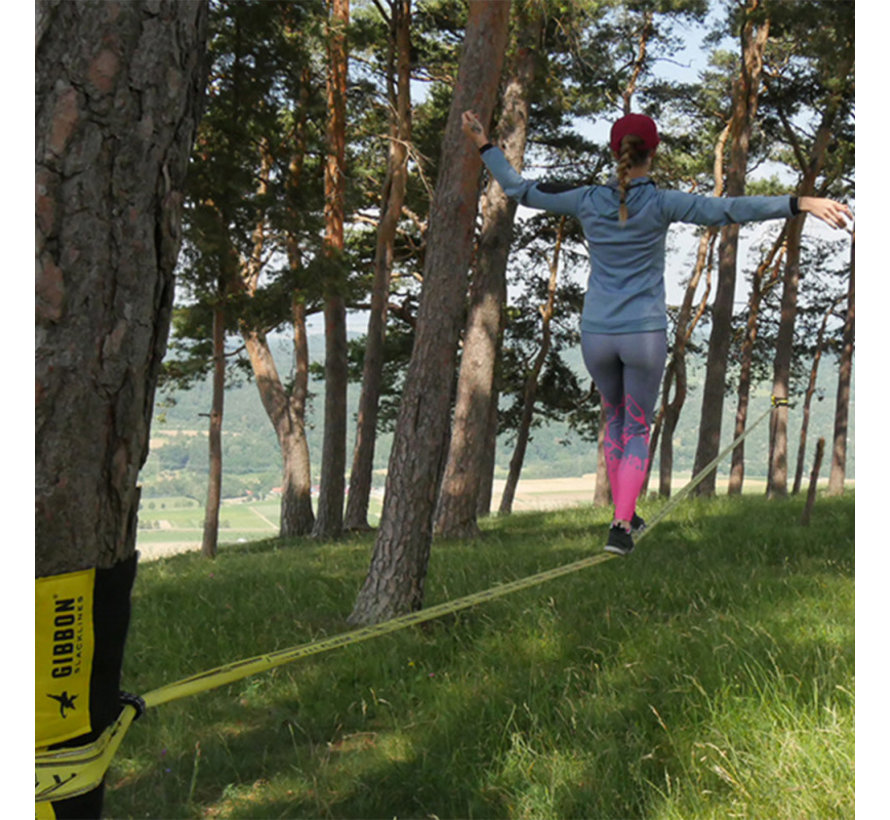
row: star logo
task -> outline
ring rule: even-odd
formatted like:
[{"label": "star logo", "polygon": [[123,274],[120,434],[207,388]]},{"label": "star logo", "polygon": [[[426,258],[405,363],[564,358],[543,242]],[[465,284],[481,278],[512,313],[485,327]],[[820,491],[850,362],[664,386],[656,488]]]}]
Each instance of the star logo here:
[{"label": "star logo", "polygon": [[66,709],[74,710],[75,708],[74,700],[79,696],[75,695],[69,695],[66,690],[60,695],[55,695],[49,694],[48,697],[58,702],[60,707],[60,714],[64,720],[67,716],[65,712]]}]

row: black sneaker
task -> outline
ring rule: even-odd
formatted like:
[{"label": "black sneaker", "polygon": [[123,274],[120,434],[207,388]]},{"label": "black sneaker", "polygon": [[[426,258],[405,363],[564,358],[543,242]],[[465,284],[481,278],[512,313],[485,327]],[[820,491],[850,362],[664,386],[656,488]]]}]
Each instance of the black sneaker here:
[{"label": "black sneaker", "polygon": [[605,551],[620,555],[627,555],[634,550],[634,543],[631,534],[620,525],[614,522],[610,528],[607,543],[605,547]]},{"label": "black sneaker", "polygon": [[633,516],[630,523],[631,525],[631,533],[635,535],[643,531],[647,526],[644,519],[634,512]]}]

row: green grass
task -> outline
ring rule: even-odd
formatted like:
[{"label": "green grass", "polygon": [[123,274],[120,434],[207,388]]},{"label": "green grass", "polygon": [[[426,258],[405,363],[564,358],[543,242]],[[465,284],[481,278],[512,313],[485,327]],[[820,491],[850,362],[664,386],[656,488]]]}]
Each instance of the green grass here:
[{"label": "green grass", "polygon": [[[130,730],[109,774],[105,808],[109,817],[566,818],[847,818],[854,810],[854,666],[853,497],[818,499],[810,528],[797,526],[802,501],[768,502],[761,498],[688,500],[651,532],[631,557],[611,561],[444,619],[298,662],[204,694],[154,708]],[[137,578],[123,687],[140,693],[206,668],[341,632],[367,568],[373,535],[327,544],[270,540],[226,547],[214,562],[189,554],[143,565]],[[426,586],[427,604],[437,603],[582,557],[600,546],[607,520],[603,511],[575,509],[488,520],[478,543],[434,543]]]}]

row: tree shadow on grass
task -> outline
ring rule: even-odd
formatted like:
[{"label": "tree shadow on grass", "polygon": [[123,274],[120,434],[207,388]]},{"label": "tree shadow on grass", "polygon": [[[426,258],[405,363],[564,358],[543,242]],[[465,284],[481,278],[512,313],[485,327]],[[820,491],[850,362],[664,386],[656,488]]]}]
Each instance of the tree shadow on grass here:
[{"label": "tree shadow on grass", "polygon": [[[818,504],[809,532],[795,526],[800,505],[696,503],[688,515],[660,523],[627,561],[614,561],[520,596],[516,602],[500,601],[424,631],[414,629],[293,667],[282,686],[244,698],[242,726],[235,732],[223,699],[194,732],[203,756],[191,807],[185,805],[194,764],[193,743],[165,762],[171,773],[149,770],[120,789],[158,795],[172,775],[179,786],[160,816],[314,817],[648,817],[675,798],[663,783],[686,783],[713,812],[750,807],[757,766],[744,757],[762,752],[746,726],[776,699],[774,720],[803,736],[810,720],[823,734],[822,715],[846,709],[842,693],[852,680],[852,505]],[[834,783],[833,790],[852,801],[852,771],[847,782]],[[798,786],[809,788],[811,773],[800,769]],[[776,773],[784,800],[789,785]],[[756,731],[769,735],[769,719]],[[454,559],[471,560],[454,549]],[[737,750],[726,747],[733,734]]]}]

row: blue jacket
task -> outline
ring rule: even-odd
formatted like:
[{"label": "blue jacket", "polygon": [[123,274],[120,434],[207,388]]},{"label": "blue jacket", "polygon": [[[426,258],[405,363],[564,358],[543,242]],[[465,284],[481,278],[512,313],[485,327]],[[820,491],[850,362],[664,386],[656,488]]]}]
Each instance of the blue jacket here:
[{"label": "blue jacket", "polygon": [[785,196],[708,197],[671,190],[659,190],[649,177],[634,178],[628,186],[626,200],[628,219],[622,227],[619,222],[619,195],[617,180],[601,185],[568,188],[524,179],[515,171],[499,148],[489,145],[481,148],[484,164],[509,197],[528,207],[578,217],[588,243],[590,269],[581,322],[582,331],[612,334],[658,330],[667,328],[664,278],[666,233],[671,223],[678,222],[715,226],[790,217],[798,212],[796,197]]}]

